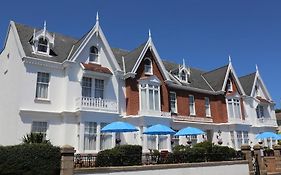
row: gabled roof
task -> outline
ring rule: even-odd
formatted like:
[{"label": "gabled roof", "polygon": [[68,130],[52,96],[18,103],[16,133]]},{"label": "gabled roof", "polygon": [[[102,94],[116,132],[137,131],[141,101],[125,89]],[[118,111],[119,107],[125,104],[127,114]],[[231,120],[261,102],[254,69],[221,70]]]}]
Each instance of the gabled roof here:
[{"label": "gabled roof", "polygon": [[[56,62],[61,63],[66,59],[72,47],[77,41],[76,39],[57,33],[55,33],[55,44],[54,48],[52,48],[53,53],[54,52],[53,56],[47,56],[35,54],[33,52],[32,45],[30,44],[30,40],[31,40],[33,36],[34,28],[22,24],[16,23],[15,24],[22,46],[24,51],[26,55],[26,56],[33,57],[48,61],[52,61]],[[54,34],[53,32],[49,32],[50,34]],[[36,29],[36,31],[40,30],[41,29]]]},{"label": "gabled roof", "polygon": [[208,72],[205,72],[202,76],[207,80],[210,85],[215,91],[219,91],[223,89],[222,88],[224,83],[225,78],[228,68],[229,65],[226,65],[224,66]]},{"label": "gabled roof", "polygon": [[256,72],[240,77],[239,80],[243,88],[245,93],[246,93],[246,95],[250,96],[253,88],[256,75]]},{"label": "gabled roof", "polygon": [[[117,61],[121,68],[124,72],[131,72],[140,55],[144,48],[146,44],[146,42],[136,48],[131,51],[127,51],[122,49],[112,49],[114,55],[117,60]],[[125,65],[125,69],[127,70],[123,70],[123,64],[122,57],[124,57]]]}]

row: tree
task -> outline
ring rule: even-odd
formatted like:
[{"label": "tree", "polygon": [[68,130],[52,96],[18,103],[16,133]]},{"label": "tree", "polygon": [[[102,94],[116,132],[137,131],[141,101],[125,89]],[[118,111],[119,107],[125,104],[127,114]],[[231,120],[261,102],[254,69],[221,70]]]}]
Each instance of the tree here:
[{"label": "tree", "polygon": [[37,143],[50,144],[50,141],[45,139],[45,137],[43,133],[29,133],[31,134],[26,134],[23,138],[22,140],[24,144],[32,144]]}]

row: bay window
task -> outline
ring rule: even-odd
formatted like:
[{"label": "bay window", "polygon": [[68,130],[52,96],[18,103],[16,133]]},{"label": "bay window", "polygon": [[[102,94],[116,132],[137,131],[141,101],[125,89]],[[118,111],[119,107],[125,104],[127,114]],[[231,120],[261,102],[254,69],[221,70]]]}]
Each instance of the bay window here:
[{"label": "bay window", "polygon": [[263,118],[264,116],[264,107],[262,105],[258,105],[256,108],[257,119],[258,118]]},{"label": "bay window", "polygon": [[227,99],[227,105],[228,113],[228,117],[233,118],[241,118],[240,100],[238,99],[230,98],[232,99]]},{"label": "bay window", "polygon": [[140,85],[140,99],[141,103],[140,107],[141,111],[160,111],[160,89],[159,85],[141,84]]}]

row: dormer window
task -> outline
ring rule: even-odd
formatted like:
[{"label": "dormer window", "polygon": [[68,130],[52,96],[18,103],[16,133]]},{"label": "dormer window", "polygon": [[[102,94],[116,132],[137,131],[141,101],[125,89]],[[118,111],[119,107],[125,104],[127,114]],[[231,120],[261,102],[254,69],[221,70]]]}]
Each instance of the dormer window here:
[{"label": "dormer window", "polygon": [[188,74],[186,70],[184,69],[180,71],[179,77],[182,82],[188,82]]},{"label": "dormer window", "polygon": [[227,92],[232,92],[233,91],[233,87],[231,79],[228,79],[227,84]]},{"label": "dormer window", "polygon": [[96,62],[97,64],[98,60],[99,52],[97,47],[93,46],[90,48],[89,58],[89,62]]},{"label": "dormer window", "polygon": [[144,63],[144,70],[145,74],[152,75],[153,73],[152,66],[152,62],[150,58],[145,58]]},{"label": "dormer window", "polygon": [[49,49],[48,44],[48,43],[47,39],[44,39],[43,37],[38,40],[38,44],[37,51],[39,52],[48,53],[48,47]]}]

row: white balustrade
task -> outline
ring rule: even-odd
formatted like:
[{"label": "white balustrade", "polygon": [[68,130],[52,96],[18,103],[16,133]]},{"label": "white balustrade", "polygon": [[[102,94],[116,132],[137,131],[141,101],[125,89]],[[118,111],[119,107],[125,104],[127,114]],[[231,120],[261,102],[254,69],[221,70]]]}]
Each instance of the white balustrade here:
[{"label": "white balustrade", "polygon": [[116,100],[109,99],[105,99],[89,97],[80,97],[76,99],[76,105],[77,109],[82,109],[91,110],[91,109],[100,111],[117,112],[118,106],[118,105]]}]

